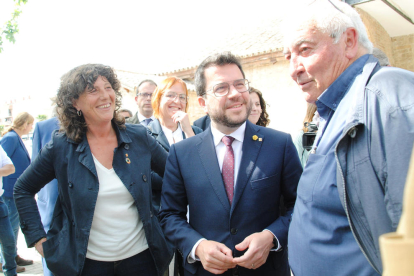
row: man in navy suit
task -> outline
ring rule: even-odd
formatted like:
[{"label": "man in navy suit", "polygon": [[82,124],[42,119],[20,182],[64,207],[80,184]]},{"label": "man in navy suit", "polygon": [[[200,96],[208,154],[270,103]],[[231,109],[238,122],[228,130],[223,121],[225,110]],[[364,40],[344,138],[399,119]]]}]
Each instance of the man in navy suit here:
[{"label": "man in navy suit", "polygon": [[[302,170],[296,150],[289,134],[251,124],[247,119],[250,113],[251,105],[249,94],[249,84],[236,57],[228,52],[209,57],[201,63],[196,72],[195,80],[199,104],[208,111],[211,119],[211,126],[202,133],[171,146],[164,177],[161,206],[160,219],[165,235],[175,246],[183,256],[184,275],[210,275],[214,274],[231,275],[290,275],[287,257],[287,233],[296,197],[297,186]],[[279,203],[280,195],[284,195],[287,212],[286,216],[279,216]],[[189,217],[187,222],[187,205]]]},{"label": "man in navy suit", "polygon": [[[55,179],[39,190],[38,196],[37,203],[41,217],[42,223],[46,232],[49,230],[50,225],[53,215],[55,205],[58,195],[57,180]],[[59,125],[58,120],[55,116],[53,118],[43,121],[37,123],[34,132],[33,136],[32,151],[32,159],[35,160],[40,150],[51,140],[51,136],[53,131],[59,129]],[[52,274],[47,267],[46,263],[42,257],[44,276],[52,276]]]}]

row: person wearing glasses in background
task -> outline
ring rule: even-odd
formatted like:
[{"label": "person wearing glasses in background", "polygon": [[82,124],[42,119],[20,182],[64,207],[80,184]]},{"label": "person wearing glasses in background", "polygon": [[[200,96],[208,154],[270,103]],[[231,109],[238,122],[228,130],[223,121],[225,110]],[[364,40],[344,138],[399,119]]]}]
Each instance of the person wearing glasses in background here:
[{"label": "person wearing glasses in background", "polygon": [[155,89],[157,88],[157,84],[153,81],[149,79],[145,79],[139,84],[137,88],[137,93],[135,98],[138,108],[138,110],[135,115],[131,117],[126,119],[125,123],[138,124],[142,124],[146,127],[152,120],[156,119],[153,116],[153,110],[151,104],[151,99]]},{"label": "person wearing glasses in background", "polygon": [[333,275],[378,275],[383,273],[378,239],[381,234],[395,231],[401,216],[404,187],[414,140],[414,73],[399,68],[381,67],[378,59],[371,55],[373,46],[369,39],[364,25],[357,11],[346,3],[334,0],[316,1],[308,6],[296,9],[285,27],[285,57],[290,63],[290,75],[301,89],[307,102],[316,104],[320,118],[318,132],[298,187],[298,195],[289,232],[289,260],[294,276]]},{"label": "person wearing glasses in background", "polygon": [[[173,145],[171,145],[164,175],[160,215],[160,222],[167,239],[172,242],[183,257],[184,276],[220,274],[225,275],[257,275],[264,276],[277,275],[290,276],[287,254],[287,234],[291,215],[296,198],[296,189],[302,170],[296,150],[289,134],[255,125],[248,121],[251,108],[249,85],[238,59],[228,51],[209,57],[202,62],[195,73],[195,81],[199,104],[207,111],[211,119],[211,126],[202,133]],[[287,212],[286,216],[279,216],[279,201],[281,193],[284,195]],[[189,219],[187,220],[187,207],[189,211]]]},{"label": "person wearing glasses in background", "polygon": [[[168,153],[171,145],[202,132],[202,129],[195,126],[191,126],[187,112],[189,103],[188,100],[188,92],[187,87],[183,80],[173,77],[169,77],[161,82],[155,91],[152,100],[152,107],[156,118],[147,126],[150,133]],[[153,194],[153,205],[157,212],[158,213],[160,206],[161,195],[163,180],[154,172],[152,172]],[[176,254],[177,262],[175,269],[174,275],[178,275],[176,271],[180,269],[179,264],[181,259],[179,254]]]}]

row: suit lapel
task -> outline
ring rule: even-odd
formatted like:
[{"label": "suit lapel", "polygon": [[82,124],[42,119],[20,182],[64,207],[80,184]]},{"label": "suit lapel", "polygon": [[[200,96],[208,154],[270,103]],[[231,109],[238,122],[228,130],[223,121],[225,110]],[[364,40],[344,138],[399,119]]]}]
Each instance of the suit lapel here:
[{"label": "suit lapel", "polygon": [[30,164],[30,156],[25,145],[22,140],[18,135],[17,132],[16,134],[18,138],[19,142],[24,150],[26,154],[29,161]]},{"label": "suit lapel", "polygon": [[163,131],[159,121],[158,119],[154,120],[148,125],[148,127],[154,135],[155,137],[156,135],[156,140],[168,151],[169,151],[170,145]]},{"label": "suit lapel", "polygon": [[213,138],[210,127],[209,126],[203,133],[199,134],[200,140],[196,146],[197,146],[199,157],[211,185],[214,191],[222,204],[227,211],[230,212],[230,204],[225,190],[223,181],[222,176],[218,162],[215,148]]},{"label": "suit lapel", "polygon": [[245,134],[242,149],[242,157],[239,169],[235,190],[232,207],[232,212],[237,205],[242,195],[255,166],[257,158],[261,148],[264,137],[260,132],[259,134],[259,128],[247,121]]}]

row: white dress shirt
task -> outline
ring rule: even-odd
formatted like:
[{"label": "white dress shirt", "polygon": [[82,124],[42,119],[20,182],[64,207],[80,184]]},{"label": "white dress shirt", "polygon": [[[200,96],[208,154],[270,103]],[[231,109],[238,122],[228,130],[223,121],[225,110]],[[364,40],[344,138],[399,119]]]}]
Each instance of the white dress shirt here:
[{"label": "white dress shirt", "polygon": [[152,114],[152,116],[148,118],[144,116],[138,111],[137,110],[138,118],[139,122],[142,122],[146,119],[152,119],[154,121],[156,119]]},{"label": "white dress shirt", "polygon": [[168,141],[170,146],[175,143],[177,143],[183,140],[183,134],[185,135],[181,128],[179,122],[176,130],[174,131],[171,130],[161,124],[162,129]]}]

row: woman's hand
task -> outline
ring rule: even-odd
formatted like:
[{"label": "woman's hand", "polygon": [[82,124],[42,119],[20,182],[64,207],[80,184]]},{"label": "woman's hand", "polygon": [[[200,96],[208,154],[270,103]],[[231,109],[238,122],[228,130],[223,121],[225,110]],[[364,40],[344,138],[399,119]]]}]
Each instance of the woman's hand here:
[{"label": "woman's hand", "polygon": [[176,123],[180,122],[181,127],[187,138],[191,137],[195,135],[192,129],[189,118],[188,114],[182,111],[177,111],[172,117],[173,121]]},{"label": "woman's hand", "polygon": [[42,243],[43,244],[47,239],[45,238],[40,239],[35,245],[35,248],[42,257],[44,258],[43,247]]}]

